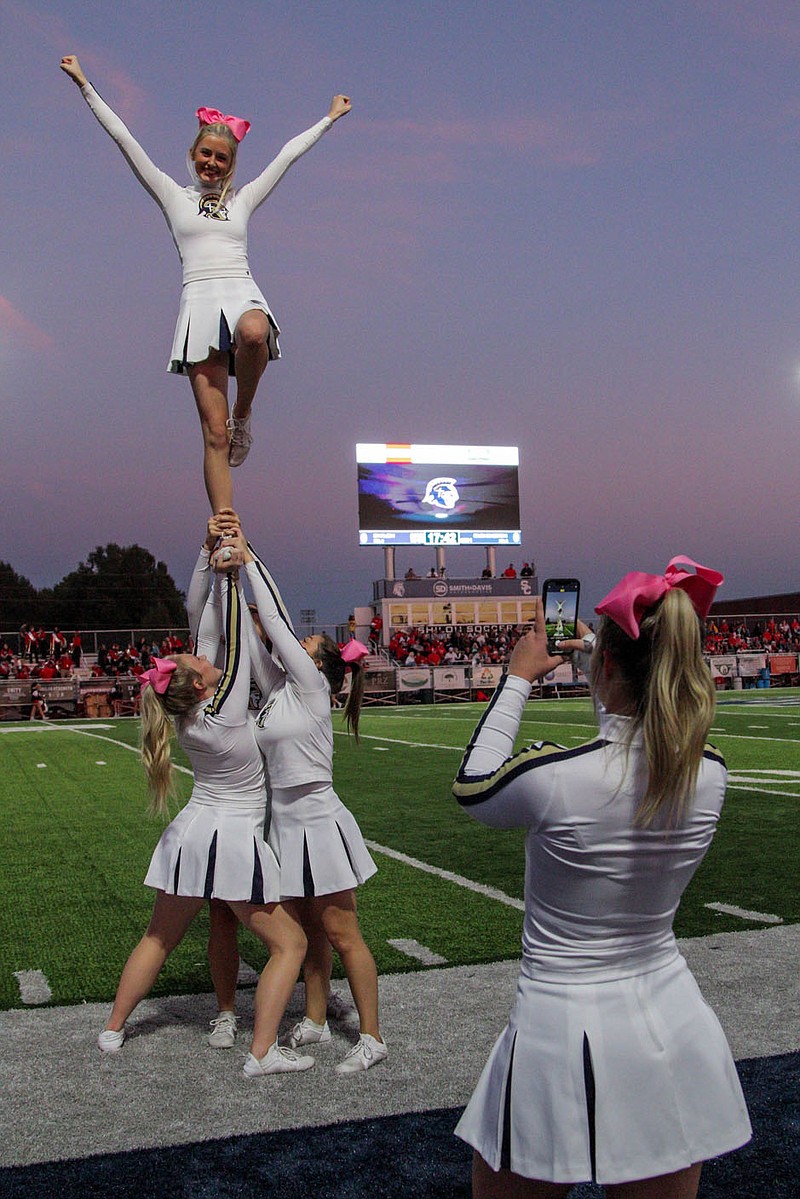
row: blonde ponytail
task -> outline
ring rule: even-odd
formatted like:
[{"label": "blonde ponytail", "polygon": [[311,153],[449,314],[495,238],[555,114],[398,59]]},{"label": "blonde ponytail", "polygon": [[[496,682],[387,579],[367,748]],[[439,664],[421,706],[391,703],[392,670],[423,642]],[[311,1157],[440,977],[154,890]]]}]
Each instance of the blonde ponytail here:
[{"label": "blonde ponytail", "polygon": [[606,651],[620,671],[631,706],[632,735],[642,729],[648,776],[646,789],[637,806],[634,822],[637,827],[675,827],[683,822],[693,794],[715,708],[715,688],[702,654],[702,628],[687,593],[674,587],[641,619],[639,639],[633,640],[609,617],[602,618],[593,661],[593,682],[597,687]]},{"label": "blonde ponytail", "polygon": [[198,673],[183,666],[178,666],[172,675],[168,688],[162,695],[156,693],[152,686],[145,687],[141,696],[141,718],[140,751],[147,778],[151,814],[158,816],[167,816],[169,800],[175,795],[171,766],[171,743],[173,724],[171,717],[186,714],[199,702],[194,680],[201,678]]},{"label": "blonde ponytail", "polygon": [[648,770],[648,786],[637,811],[637,824],[647,828],[664,817],[668,826],[682,823],[693,795],[707,737],[714,718],[715,690],[711,675],[703,659],[700,622],[686,593],[674,588],[642,623],[642,631],[652,626],[652,654],[642,721]]}]

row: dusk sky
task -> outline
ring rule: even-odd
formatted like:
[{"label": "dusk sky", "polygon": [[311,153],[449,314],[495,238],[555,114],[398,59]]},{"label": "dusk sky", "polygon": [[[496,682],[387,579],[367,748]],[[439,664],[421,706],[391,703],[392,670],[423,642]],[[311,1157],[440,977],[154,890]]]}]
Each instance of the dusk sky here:
[{"label": "dusk sky", "polygon": [[[660,572],[678,551],[726,573],[719,599],[798,589],[798,419],[800,415],[800,7],[795,0],[481,0],[183,3],[3,0],[1,29],[5,109],[0,135],[7,189],[0,299],[2,558],[39,587],[54,584],[99,545],[139,543],[165,562],[183,589],[206,522],[199,425],[187,380],[165,372],[180,292],[180,265],[163,217],[57,64],[70,52],[158,165],[182,183],[199,104],[250,118],[253,126],[239,154],[238,183],[255,176],[289,138],[323,117],[335,92],[351,94],[354,110],[295,165],[250,224],[250,267],[282,326],[282,361],[269,365],[256,400],[252,456],[234,475],[236,503],[248,533],[272,567],[295,618],[305,606],[332,624],[371,599],[371,580],[383,574],[383,551],[358,547],[355,444],[390,441],[519,446],[523,546],[497,552],[498,568],[535,558],[538,575],[578,575],[587,611],[629,568]],[[451,577],[480,573],[483,550],[451,550],[446,559]],[[428,572],[434,551],[397,551],[397,571]]]}]

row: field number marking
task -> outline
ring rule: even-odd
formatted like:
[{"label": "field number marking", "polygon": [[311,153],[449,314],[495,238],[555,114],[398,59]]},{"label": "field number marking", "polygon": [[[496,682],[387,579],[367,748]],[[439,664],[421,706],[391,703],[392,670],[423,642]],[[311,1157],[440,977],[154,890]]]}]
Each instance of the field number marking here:
[{"label": "field number marking", "polygon": [[22,970],[12,972],[18,983],[21,1002],[26,1005],[40,1005],[48,1003],[52,998],[52,993],[45,975],[41,970]]}]

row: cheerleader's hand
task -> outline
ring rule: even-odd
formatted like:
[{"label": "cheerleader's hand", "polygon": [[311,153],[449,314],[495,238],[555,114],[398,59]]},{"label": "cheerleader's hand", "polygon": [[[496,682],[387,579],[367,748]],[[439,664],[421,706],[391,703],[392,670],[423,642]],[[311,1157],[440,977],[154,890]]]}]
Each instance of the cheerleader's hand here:
[{"label": "cheerleader's hand", "polygon": [[241,528],[238,516],[233,509],[223,509],[210,517],[207,526],[207,534],[204,544],[209,553],[213,552],[219,540],[227,534]]},{"label": "cheerleader's hand", "polygon": [[237,571],[249,557],[246,542],[237,526],[224,534],[221,539],[218,547],[211,557],[212,568],[218,573],[226,573]]},{"label": "cheerleader's hand", "polygon": [[67,55],[61,58],[60,67],[78,86],[83,87],[88,81],[80,66],[78,59],[75,55]]},{"label": "cheerleader's hand", "polygon": [[237,513],[231,508],[224,508],[216,515],[218,519],[226,532],[234,530],[241,530],[241,522]]},{"label": "cheerleader's hand", "polygon": [[556,648],[561,652],[565,654],[571,654],[572,652],[587,653],[591,654],[594,646],[595,636],[590,627],[578,619],[577,626],[578,638],[561,640],[555,642]]},{"label": "cheerleader's hand", "polygon": [[532,682],[543,677],[565,661],[563,655],[553,656],[548,653],[543,607],[540,598],[536,596],[534,628],[520,638],[513,649],[509,663],[508,673]]},{"label": "cheerleader's hand", "polygon": [[332,101],[328,117],[334,122],[342,116],[351,111],[352,104],[349,96],[343,95],[335,95]]}]

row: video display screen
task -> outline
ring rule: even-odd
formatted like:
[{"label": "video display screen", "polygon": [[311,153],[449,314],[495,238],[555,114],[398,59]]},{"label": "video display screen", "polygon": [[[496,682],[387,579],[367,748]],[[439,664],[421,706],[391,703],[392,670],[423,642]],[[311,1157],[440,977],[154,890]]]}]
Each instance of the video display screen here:
[{"label": "video display screen", "polygon": [[403,444],[399,443],[363,444],[357,445],[359,516],[359,540],[362,545],[515,545],[521,544],[519,508],[518,447],[482,447]]}]

